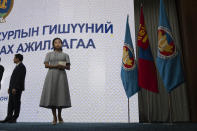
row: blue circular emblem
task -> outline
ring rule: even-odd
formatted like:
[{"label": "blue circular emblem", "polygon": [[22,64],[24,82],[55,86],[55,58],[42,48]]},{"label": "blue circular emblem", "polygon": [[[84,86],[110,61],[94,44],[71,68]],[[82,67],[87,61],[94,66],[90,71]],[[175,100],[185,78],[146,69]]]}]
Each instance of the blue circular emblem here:
[{"label": "blue circular emblem", "polygon": [[130,46],[125,43],[123,47],[123,54],[122,61],[122,65],[125,70],[132,70],[136,67],[135,66],[134,51],[133,50]]},{"label": "blue circular emblem", "polygon": [[0,0],[0,23],[4,23],[5,22],[5,18],[8,16],[11,11],[13,6],[14,0]]}]

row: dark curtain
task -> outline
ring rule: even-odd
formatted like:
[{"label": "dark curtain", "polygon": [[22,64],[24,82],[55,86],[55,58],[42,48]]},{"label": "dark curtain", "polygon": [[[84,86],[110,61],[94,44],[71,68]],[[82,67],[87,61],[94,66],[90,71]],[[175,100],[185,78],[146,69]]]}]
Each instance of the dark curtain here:
[{"label": "dark curtain", "polygon": [[177,7],[177,11],[179,18],[180,31],[181,35],[182,43],[182,47],[185,69],[186,81],[188,93],[190,117],[192,122],[197,122],[197,101],[196,103],[197,97],[197,82],[196,78],[197,70],[197,59],[196,61],[197,55],[197,27],[196,25],[197,19],[196,15],[197,11],[197,1],[195,0],[176,0]]},{"label": "dark curtain", "polygon": [[[160,77],[159,73],[157,73],[158,79],[158,83],[159,93],[153,93],[143,89],[142,88],[138,95],[139,99],[139,118],[140,122],[187,122],[190,120],[189,113],[187,93],[187,87],[185,83],[179,86],[175,89],[169,94],[167,92],[163,85],[163,83]],[[145,20],[146,27],[152,52],[155,60],[157,53],[157,31],[159,19],[159,4],[160,0],[134,0],[135,12],[135,20],[136,38],[137,41],[137,35],[139,27],[140,9],[141,2],[143,4],[143,8]],[[171,26],[173,35],[175,39],[175,44],[177,47],[182,57],[182,45],[180,37],[179,25],[177,12],[175,0],[163,0],[166,8],[166,10],[168,17],[169,22]]]}]

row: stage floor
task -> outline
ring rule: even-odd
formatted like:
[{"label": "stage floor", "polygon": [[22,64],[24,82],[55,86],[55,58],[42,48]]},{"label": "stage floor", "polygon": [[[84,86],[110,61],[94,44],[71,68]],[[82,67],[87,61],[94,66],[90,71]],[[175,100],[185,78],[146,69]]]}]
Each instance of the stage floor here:
[{"label": "stage floor", "polygon": [[0,124],[0,131],[197,131],[197,123],[172,123],[174,124],[166,123],[121,123],[65,123],[61,124],[53,125],[50,123],[31,123],[17,122],[19,123],[10,124],[6,123],[4,124]]}]

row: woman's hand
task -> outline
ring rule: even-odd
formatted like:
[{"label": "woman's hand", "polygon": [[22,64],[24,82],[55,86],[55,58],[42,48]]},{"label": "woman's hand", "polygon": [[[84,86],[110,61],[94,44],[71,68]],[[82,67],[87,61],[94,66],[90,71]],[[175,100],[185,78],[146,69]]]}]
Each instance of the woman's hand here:
[{"label": "woman's hand", "polygon": [[58,69],[62,70],[66,70],[64,69],[69,70],[70,70],[70,64],[66,64],[66,66],[60,65],[58,65]]},{"label": "woman's hand", "polygon": [[49,63],[47,61],[45,64],[45,68],[54,69],[59,69],[59,66],[57,65],[49,65]]},{"label": "woman's hand", "polygon": [[57,68],[60,70],[65,70],[66,68],[66,66],[61,65],[57,65]]},{"label": "woman's hand", "polygon": [[70,63],[66,64],[66,66],[61,65],[57,64],[59,65],[49,65],[49,63],[47,61],[45,64],[45,68],[53,69],[66,70],[64,69],[70,70]]}]

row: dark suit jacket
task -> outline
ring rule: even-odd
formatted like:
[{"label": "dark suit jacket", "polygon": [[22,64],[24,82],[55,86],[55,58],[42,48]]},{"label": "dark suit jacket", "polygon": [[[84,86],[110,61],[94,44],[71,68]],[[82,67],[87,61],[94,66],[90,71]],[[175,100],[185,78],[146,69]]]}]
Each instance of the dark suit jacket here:
[{"label": "dark suit jacket", "polygon": [[0,83],[1,81],[3,76],[4,70],[4,68],[1,64],[0,67]]},{"label": "dark suit jacket", "polygon": [[24,91],[25,87],[25,80],[26,72],[26,68],[23,63],[19,63],[21,64],[17,65],[13,71],[12,75],[11,76],[9,88],[10,92],[12,89],[16,89],[18,91]]}]

